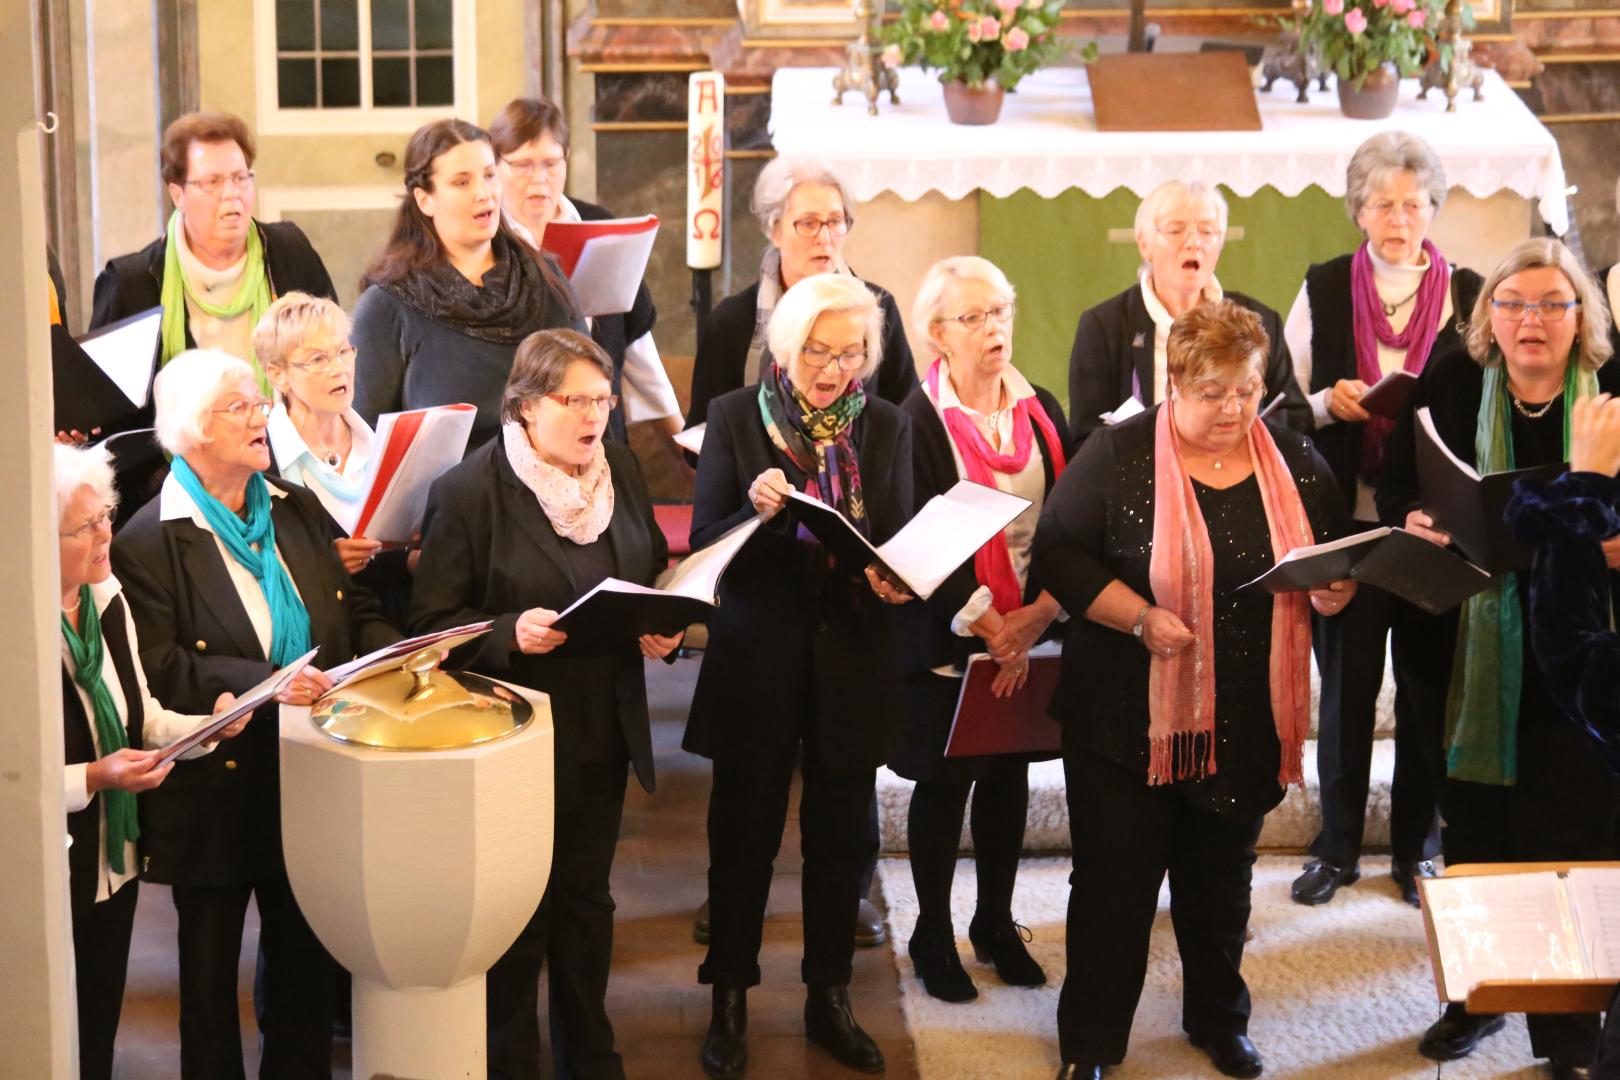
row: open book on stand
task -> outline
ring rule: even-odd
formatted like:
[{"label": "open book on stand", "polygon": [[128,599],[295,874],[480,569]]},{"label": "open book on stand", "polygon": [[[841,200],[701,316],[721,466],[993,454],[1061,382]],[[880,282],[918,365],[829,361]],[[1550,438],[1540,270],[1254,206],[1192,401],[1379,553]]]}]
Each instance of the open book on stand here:
[{"label": "open book on stand", "polygon": [[673,635],[696,623],[705,623],[718,607],[718,581],[733,558],[759,527],[762,520],[756,516],[735,527],[705,547],[693,553],[666,574],[656,588],[607,577],[562,612],[552,626],[568,635],[568,639],[560,648],[574,654],[602,650],[623,650],[643,634]]},{"label": "open book on stand", "polygon": [[331,692],[384,671],[396,670],[413,654],[429,648],[450,651],[478,638],[493,628],[493,621],[486,620],[404,639],[327,670],[327,674],[334,684]]},{"label": "open book on stand", "polygon": [[948,491],[929,500],[918,514],[887,542],[875,547],[838,510],[796,489],[790,492],[791,504],[801,523],[849,569],[858,572],[877,562],[919,599],[927,600],[943,581],[1029,506],[1030,501],[963,479]]},{"label": "open book on stand", "polygon": [[1272,593],[1318,589],[1332,582],[1347,579],[1375,586],[1414,604],[1432,615],[1447,611],[1486,588],[1492,575],[1443,547],[1398,527],[1379,527],[1326,543],[1296,548],[1265,573],[1241,587],[1259,586]]}]

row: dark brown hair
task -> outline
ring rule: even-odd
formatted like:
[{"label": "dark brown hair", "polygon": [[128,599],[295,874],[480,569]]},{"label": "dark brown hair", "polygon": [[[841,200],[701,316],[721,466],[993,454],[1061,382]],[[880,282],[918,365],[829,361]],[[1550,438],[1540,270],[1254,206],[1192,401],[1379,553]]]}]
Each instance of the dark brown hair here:
[{"label": "dark brown hair", "polygon": [[577,361],[591,362],[611,383],[613,376],[613,362],[605,351],[590,337],[570,329],[553,329],[534,332],[519,343],[503,394],[502,407],[502,422],[523,423],[522,407],[525,402],[554,391],[563,381],[570,366]]},{"label": "dark brown hair", "polygon": [[1224,300],[1197,304],[1175,320],[1167,336],[1167,375],[1181,385],[1240,367],[1253,367],[1257,353],[1262,358],[1269,354],[1270,342],[1262,320],[1258,314],[1232,301]]},{"label": "dark brown hair", "polygon": [[252,167],[256,154],[255,143],[246,123],[236,115],[220,112],[192,112],[177,118],[165,129],[160,150],[160,171],[162,180],[167,184],[182,185],[188,178],[190,145],[195,142],[211,143],[234,142],[241,149],[248,167]]},{"label": "dark brown hair", "polygon": [[[417,206],[415,190],[433,192],[432,170],[437,159],[455,146],[473,141],[491,143],[489,132],[466,121],[452,118],[435,121],[416,130],[407,144],[404,165],[405,190],[387,245],[370,263],[360,281],[360,292],[372,285],[389,285],[432,268],[445,258],[444,248],[430,217]],[[571,320],[579,315],[572,291],[554,261],[543,256],[511,230],[503,211],[499,214],[498,233],[508,241],[515,258],[532,258],[538,263],[547,287]]]},{"label": "dark brown hair", "polygon": [[518,98],[509,102],[490,124],[489,132],[493,147],[498,157],[505,157],[545,134],[550,134],[566,154],[569,149],[569,131],[563,111],[551,100],[544,98]]}]

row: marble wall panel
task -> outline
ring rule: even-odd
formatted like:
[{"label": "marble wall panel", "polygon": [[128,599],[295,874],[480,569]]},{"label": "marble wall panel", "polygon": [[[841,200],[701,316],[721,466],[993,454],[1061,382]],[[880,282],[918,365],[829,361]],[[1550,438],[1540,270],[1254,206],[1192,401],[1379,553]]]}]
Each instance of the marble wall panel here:
[{"label": "marble wall panel", "polygon": [[656,73],[599,73],[596,80],[595,120],[603,122],[614,122],[686,120],[688,108],[688,74],[675,72]]},{"label": "marble wall panel", "polygon": [[1609,62],[1551,63],[1533,82],[1540,98],[1541,112],[1547,115],[1578,113],[1620,112],[1620,56]]},{"label": "marble wall panel", "polygon": [[1573,200],[1574,215],[1587,265],[1599,270],[1620,260],[1620,218],[1616,205],[1616,177],[1620,167],[1616,148],[1620,146],[1620,121],[1553,124],[1551,128],[1557,138],[1569,182],[1579,188]]},{"label": "marble wall panel", "polygon": [[597,201],[623,217],[655,212],[662,222],[645,278],[659,312],[656,336],[661,352],[689,356],[695,348],[695,322],[688,305],[692,278],[685,264],[685,244],[682,228],[686,203],[685,138],[682,132],[599,132],[596,137],[597,155]]},{"label": "marble wall panel", "polygon": [[771,141],[767,127],[770,111],[770,94],[749,93],[745,94],[727,94],[726,105],[727,146],[732,150],[765,150],[771,148]]}]

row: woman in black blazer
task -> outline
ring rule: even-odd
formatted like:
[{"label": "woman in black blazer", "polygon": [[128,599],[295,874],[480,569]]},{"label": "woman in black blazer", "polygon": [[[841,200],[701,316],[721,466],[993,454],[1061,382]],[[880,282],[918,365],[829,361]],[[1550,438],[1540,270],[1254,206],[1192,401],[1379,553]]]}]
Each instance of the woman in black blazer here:
[{"label": "woman in black blazer", "polygon": [[557,1075],[612,1079],[624,1076],[605,1002],[612,949],[612,899],[609,880],[622,812],[628,766],[648,793],[655,787],[643,658],[668,658],[680,638],[648,635],[608,647],[567,647],[567,634],[551,628],[559,613],[608,576],[649,585],[668,562],[667,547],[635,458],[624,445],[603,440],[614,402],[611,359],[592,340],[572,330],[536,332],[519,345],[503,398],[502,433],[438,480],[430,491],[411,625],[420,633],[491,618],[495,629],[454,659],[460,665],[550,694],[555,730],[555,837],[549,889],[529,923],[487,976],[488,1057],[490,1076],[527,1080],[541,1076],[537,999],[540,970],[549,962],[552,1047]]},{"label": "woman in black blazer", "polygon": [[971,256],[945,259],[927,271],[913,310],[913,330],[937,355],[931,369],[902,407],[911,420],[914,441],[915,499],[919,507],[964,479],[989,484],[1030,500],[1030,505],[1006,530],[948,578],[926,603],[913,605],[906,673],[910,710],[905,736],[888,764],[897,774],[916,781],[908,813],[908,850],[920,911],[908,950],[927,993],[947,1001],[972,1000],[978,993],[960,962],[949,909],[963,818],[970,790],[978,902],[968,933],[978,959],[994,963],[999,977],[1010,985],[1041,985],[1046,975],[1025,949],[1010,908],[1028,809],[1028,763],[1043,756],[1013,755],[946,758],[946,746],[969,655],[988,651],[1000,664],[998,692],[1016,693],[1029,675],[1029,648],[1046,636],[1060,611],[1054,598],[1028,581],[1030,546],[1043,501],[1067,459],[1062,408],[1048,391],[1032,385],[1011,365],[1014,290],[995,264]]},{"label": "woman in black blazer", "polygon": [[[141,665],[134,622],[108,560],[117,501],[110,453],[104,448],[80,449],[58,444],[54,449],[54,475],[58,510],[63,639],[64,800],[68,809],[70,891],[78,1015],[79,1075],[86,1080],[111,1077],[140,872],[136,794],[159,786],[175,766],[156,764],[162,748],[208,719],[166,710],[151,694]],[[230,708],[235,696],[225,691],[214,701],[215,712]],[[239,734],[247,722],[244,718],[224,729],[220,739]],[[185,752],[190,760],[208,752],[207,746]]]},{"label": "woman in black blazer", "polygon": [[1284,396],[1274,418],[1295,430],[1309,430],[1311,415],[1295,380],[1278,313],[1259,301],[1239,292],[1224,292],[1214,275],[1224,241],[1229,211],[1220,191],[1199,182],[1169,181],[1152,190],[1139,206],[1135,221],[1135,240],[1144,261],[1136,284],[1081,314],[1072,349],[1069,373],[1069,415],[1071,432],[1077,444],[1105,423],[1100,417],[1133,398],[1146,408],[1166,399],[1166,339],[1173,320],[1195,304],[1224,297],[1260,316],[1270,344],[1264,367],[1264,408],[1280,394]]},{"label": "woman in black blazer", "polygon": [[759,983],[758,953],[773,862],[781,841],[793,771],[803,749],[802,844],[807,1034],[847,1066],[881,1072],[884,1058],[850,1013],[847,989],[876,770],[890,755],[893,720],[903,710],[892,614],[884,604],[903,603],[907,597],[868,567],[843,566],[799,526],[786,494],[791,486],[835,506],[876,544],[886,541],[905,523],[912,509],[911,430],[901,411],[865,395],[857,375],[870,375],[881,361],[882,311],[863,284],[844,275],[819,275],[790,288],[776,307],[769,328],[774,363],[758,387],[736,390],[711,402],[697,480],[691,543],[700,548],[759,513],[768,519],[738,554],[724,577],[683,745],[714,762],[708,822],[711,937],[698,980],[713,987],[713,1017],[700,1060],[709,1076],[739,1077],[746,1068],[746,990]]},{"label": "woman in black blazer", "polygon": [[[326,513],[308,490],[263,478],[271,460],[265,424],[270,410],[247,363],[216,351],[190,351],[169,362],[154,385],[158,439],[175,458],[159,495],[133,517],[113,545],[113,565],[126,590],[141,637],[141,658],[154,695],[175,709],[206,711],[221,691],[248,688],[315,646],[326,668],[398,639],[369,593],[354,586],[330,545]],[[246,903],[255,898],[261,918],[265,971],[262,1069],[276,1076],[325,1076],[330,1072],[333,962],[307,925],[289,887],[281,848],[278,723],[275,705],[267,705],[230,748],[178,766],[164,786],[142,797],[146,876],[170,885],[179,918],[182,1075],[189,1078],[243,1075],[236,977]],[[307,666],[281,698],[289,704],[309,704],[331,684],[321,671]],[[274,563],[260,554],[268,543],[274,546]]]},{"label": "woman in black blazer", "polygon": [[[1438,788],[1445,862],[1564,861],[1616,858],[1620,784],[1561,709],[1532,650],[1525,614],[1529,609],[1529,573],[1503,573],[1438,624],[1442,662],[1423,672],[1425,724],[1443,734],[1445,774]],[[1469,319],[1468,352],[1435,356],[1425,368],[1410,404],[1391,434],[1377,505],[1384,520],[1446,544],[1426,510],[1417,475],[1417,409],[1426,408],[1440,438],[1455,455],[1484,473],[1565,463],[1569,456],[1568,411],[1576,400],[1620,390],[1620,367],[1610,362],[1609,321],[1599,289],[1571,252],[1555,239],[1532,239],[1517,245],[1487,279]],[[1595,1015],[1537,1014],[1528,1017],[1532,1053],[1550,1061],[1554,1077],[1579,1077],[1597,1047],[1598,1019]],[[1461,1058],[1504,1024],[1502,1016],[1470,1013],[1452,1004],[1420,1039],[1419,1052],[1439,1061]],[[1611,570],[1620,564],[1620,541],[1610,540],[1604,549]],[[1510,632],[1520,635],[1521,650],[1492,647]]]}]

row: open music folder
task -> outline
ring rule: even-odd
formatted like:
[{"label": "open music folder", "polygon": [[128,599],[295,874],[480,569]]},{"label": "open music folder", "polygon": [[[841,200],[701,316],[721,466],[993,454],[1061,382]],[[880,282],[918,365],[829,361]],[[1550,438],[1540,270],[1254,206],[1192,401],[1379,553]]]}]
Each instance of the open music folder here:
[{"label": "open music folder", "polygon": [[881,546],[873,546],[847,518],[834,508],[796,489],[790,492],[791,505],[803,526],[851,570],[860,571],[877,562],[919,599],[927,600],[943,581],[1029,506],[1028,500],[963,479],[945,493],[935,496],[897,533]]},{"label": "open music folder", "polygon": [[462,460],[476,414],[475,405],[457,404],[380,415],[373,445],[378,448],[369,462],[364,479],[366,492],[351,520],[337,520],[351,535],[397,544],[407,543],[420,528],[426,508],[428,493],[433,481]]},{"label": "open music folder", "polygon": [[659,221],[655,214],[634,218],[573,222],[555,221],[547,225],[541,241],[542,249],[556,255],[575,290],[586,315],[600,316],[624,313],[630,310],[644,276],[657,233]]},{"label": "open music folder", "polygon": [[55,430],[112,433],[127,428],[147,404],[156,360],[162,308],[154,307],[74,339],[60,324],[51,326],[54,420]]},{"label": "open music folder", "polygon": [[1411,602],[1432,615],[1447,611],[1487,587],[1492,575],[1444,547],[1397,527],[1379,527],[1326,543],[1295,548],[1266,572],[1240,588],[1258,586],[1271,593],[1319,589],[1334,581],[1348,579],[1375,586]]},{"label": "open music folder", "polygon": [[309,651],[291,663],[275,671],[265,679],[239,696],[232,708],[165,746],[154,767],[161,766],[214,737],[227,726],[275,698],[318,653],[317,648]]}]

